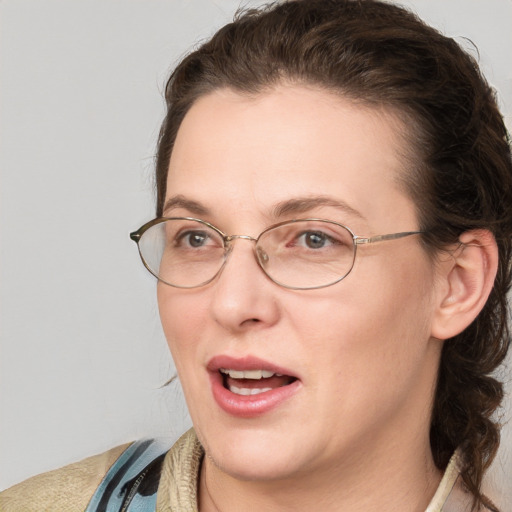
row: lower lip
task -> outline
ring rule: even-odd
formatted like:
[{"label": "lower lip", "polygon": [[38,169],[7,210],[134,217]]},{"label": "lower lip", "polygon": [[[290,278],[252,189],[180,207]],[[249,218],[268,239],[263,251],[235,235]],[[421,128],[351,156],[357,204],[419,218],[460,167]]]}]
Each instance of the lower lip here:
[{"label": "lower lip", "polygon": [[223,379],[219,372],[212,372],[210,376],[213,396],[219,407],[227,413],[234,416],[242,418],[251,418],[260,416],[272,410],[282,404],[298,391],[301,383],[297,380],[287,385],[255,395],[240,395],[233,393],[224,387],[223,383]]}]

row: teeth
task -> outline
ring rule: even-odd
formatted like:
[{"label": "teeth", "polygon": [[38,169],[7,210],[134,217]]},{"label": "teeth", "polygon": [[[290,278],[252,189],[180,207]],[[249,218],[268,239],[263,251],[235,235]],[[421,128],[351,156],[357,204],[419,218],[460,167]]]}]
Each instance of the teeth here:
[{"label": "teeth", "polygon": [[269,378],[275,375],[278,376],[283,376],[280,374],[274,374],[273,372],[264,370],[253,370],[243,371],[228,369],[221,368],[220,371],[221,373],[225,374],[234,379],[250,379],[257,380],[263,378]]},{"label": "teeth", "polygon": [[239,388],[235,386],[230,386],[229,389],[232,393],[239,395],[249,396],[250,395],[255,395],[266,392],[267,391],[269,391],[273,388],[261,388],[263,389],[255,388],[251,389],[247,388]]}]

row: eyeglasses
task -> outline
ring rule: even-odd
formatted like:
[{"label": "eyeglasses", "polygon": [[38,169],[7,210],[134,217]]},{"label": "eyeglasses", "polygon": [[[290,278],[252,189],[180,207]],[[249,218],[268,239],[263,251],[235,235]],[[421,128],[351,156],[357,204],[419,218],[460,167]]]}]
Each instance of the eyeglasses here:
[{"label": "eyeglasses", "polygon": [[347,227],[334,221],[312,218],[286,221],[268,227],[256,238],[245,235],[227,235],[213,225],[203,220],[187,217],[156,218],[129,235],[137,243],[142,262],[152,275],[168,285],[180,288],[196,288],[210,283],[222,270],[237,239],[244,239],[255,243],[254,252],[257,262],[265,274],[275,283],[286,288],[301,290],[327,287],[344,279],[352,271],[358,246],[397,239],[421,233],[417,231],[380,235],[368,238],[357,236]]}]

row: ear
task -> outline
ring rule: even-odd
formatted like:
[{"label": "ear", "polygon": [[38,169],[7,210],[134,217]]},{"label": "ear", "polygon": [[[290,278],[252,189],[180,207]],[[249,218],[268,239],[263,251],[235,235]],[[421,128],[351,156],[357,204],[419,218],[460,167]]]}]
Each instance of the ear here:
[{"label": "ear", "polygon": [[440,339],[448,339],[460,333],[473,322],[484,306],[493,287],[498,265],[498,248],[493,235],[487,230],[474,230],[465,232],[459,237],[460,245],[446,256],[441,254],[437,272],[436,291],[436,306],[433,318],[431,336]]}]

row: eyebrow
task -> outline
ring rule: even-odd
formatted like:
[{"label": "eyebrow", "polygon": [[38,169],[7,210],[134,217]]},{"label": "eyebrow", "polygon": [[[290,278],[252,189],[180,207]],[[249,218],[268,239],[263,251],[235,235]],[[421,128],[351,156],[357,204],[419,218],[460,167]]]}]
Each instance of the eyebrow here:
[{"label": "eyebrow", "polygon": [[[328,196],[306,196],[291,199],[280,202],[272,208],[272,217],[279,218],[286,216],[306,213],[316,208],[323,207],[332,207],[342,211],[344,213],[363,220],[367,219],[358,211],[345,202],[333,198]],[[199,202],[188,198],[180,194],[172,197],[167,200],[163,209],[164,214],[170,210],[181,208],[187,210],[191,213],[200,216],[205,216],[211,214],[210,209]]]},{"label": "eyebrow", "polygon": [[210,215],[210,210],[205,206],[199,202],[189,199],[182,195],[177,195],[170,198],[165,202],[163,210],[164,213],[169,210],[181,208],[187,210],[192,213],[198,215]]},{"label": "eyebrow", "polygon": [[366,220],[364,216],[358,211],[345,202],[333,198],[328,196],[316,196],[310,197],[303,197],[295,198],[278,203],[273,209],[273,216],[278,218],[287,215],[293,214],[306,213],[316,208],[323,207],[332,207],[342,211],[344,213],[363,220]]}]

